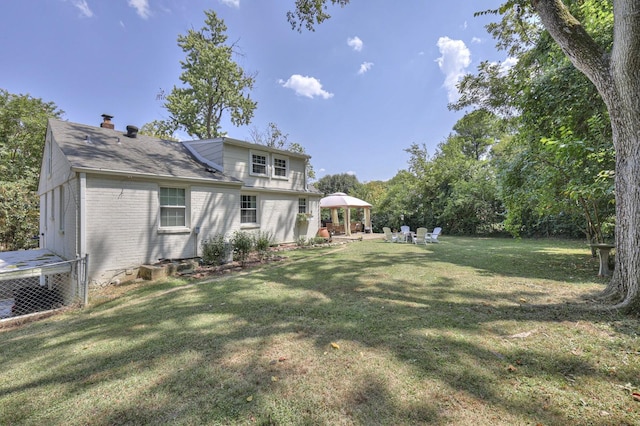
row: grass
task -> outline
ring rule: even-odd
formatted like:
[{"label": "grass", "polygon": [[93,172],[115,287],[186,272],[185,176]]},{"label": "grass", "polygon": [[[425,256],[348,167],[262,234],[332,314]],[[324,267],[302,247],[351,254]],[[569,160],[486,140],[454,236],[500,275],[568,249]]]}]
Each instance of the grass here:
[{"label": "grass", "polygon": [[240,274],[195,282],[180,280],[117,287],[92,299],[92,306],[0,332],[0,424],[55,425],[172,424],[357,424],[628,425],[640,423],[640,404],[632,397],[640,385],[639,320],[596,308],[592,299],[606,284],[596,277],[598,266],[583,243],[566,241],[526,241],[446,237],[437,245],[390,244],[379,241],[356,242],[337,247],[288,252],[288,261]]}]

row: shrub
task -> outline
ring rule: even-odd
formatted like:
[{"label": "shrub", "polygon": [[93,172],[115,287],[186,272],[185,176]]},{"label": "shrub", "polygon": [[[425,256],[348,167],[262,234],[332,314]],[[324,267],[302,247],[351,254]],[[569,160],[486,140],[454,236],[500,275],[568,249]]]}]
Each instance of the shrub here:
[{"label": "shrub", "polygon": [[267,231],[262,232],[258,232],[254,237],[253,244],[255,249],[258,253],[261,259],[265,258],[269,252],[269,248],[272,244],[274,239],[273,235]]},{"label": "shrub", "polygon": [[224,235],[217,235],[209,239],[205,240],[201,243],[202,251],[202,259],[205,264],[214,264],[219,265],[223,263],[226,259],[228,255],[228,249],[227,244],[224,239]]},{"label": "shrub", "polygon": [[300,247],[304,247],[304,246],[308,245],[307,240],[304,236],[299,236],[296,240],[296,245]]},{"label": "shrub", "polygon": [[235,254],[243,265],[248,255],[253,247],[253,238],[248,233],[241,231],[235,231],[231,239],[231,243]]},{"label": "shrub", "polygon": [[311,241],[312,241],[312,245],[313,244],[319,245],[317,244],[323,244],[327,242],[329,240],[323,237],[315,236],[317,237],[313,237]]}]

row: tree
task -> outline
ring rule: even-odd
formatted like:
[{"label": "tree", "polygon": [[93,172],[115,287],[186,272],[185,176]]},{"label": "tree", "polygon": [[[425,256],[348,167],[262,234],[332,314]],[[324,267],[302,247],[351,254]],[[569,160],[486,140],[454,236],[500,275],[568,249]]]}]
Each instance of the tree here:
[{"label": "tree", "polygon": [[[616,247],[615,268],[612,278],[603,295],[613,302],[616,308],[640,314],[640,249],[640,194],[640,137],[640,57],[637,53],[640,49],[640,3],[636,0],[613,0],[613,42],[610,49],[602,48],[561,0],[509,0],[497,11],[503,13],[510,10],[525,11],[532,7],[547,31],[574,65],[579,70],[593,83],[606,105],[609,114],[616,157],[615,174],[616,221]],[[313,19],[320,23],[325,18],[322,13],[328,0],[297,0],[297,17],[308,25],[313,25]],[[330,0],[332,4],[346,4],[349,0]],[[293,24],[291,14],[289,20]]]},{"label": "tree", "polygon": [[342,192],[350,195],[361,185],[356,176],[348,173],[342,173],[344,174],[327,175],[318,180],[315,184],[316,188],[326,195],[337,192]]},{"label": "tree", "polygon": [[155,120],[145,124],[140,128],[139,133],[150,136],[166,140],[175,141],[179,141],[174,135],[174,130],[170,123],[166,121]]},{"label": "tree", "polygon": [[44,147],[48,117],[60,118],[64,113],[53,103],[29,96],[12,94],[0,88],[0,248],[6,250],[15,250],[33,247],[33,236],[38,235],[39,221],[38,207],[39,201],[37,192],[38,180]]},{"label": "tree", "polygon": [[485,109],[479,109],[466,114],[453,126],[453,130],[458,134],[462,141],[462,153],[475,160],[479,160],[487,154],[487,150],[496,142],[501,133],[501,128],[499,118],[491,112]]},{"label": "tree", "polygon": [[[465,76],[458,87],[462,95],[457,103],[450,105],[452,109],[479,107],[507,117],[510,128],[515,129],[513,137],[501,144],[500,153],[496,158],[502,198],[507,208],[504,227],[514,235],[561,235],[579,236],[581,231],[593,242],[601,242],[609,236],[606,230],[613,216],[613,191],[608,189],[613,183],[610,172],[614,168],[611,129],[605,105],[595,88],[583,74],[576,70],[558,46],[533,16],[522,15],[523,9],[506,12],[499,23],[492,23],[487,27],[497,41],[498,47],[507,51],[515,60],[515,65],[508,68],[498,64],[482,63],[478,68],[478,74]],[[572,12],[586,19],[587,29],[596,36],[598,43],[605,48],[612,43],[611,30],[614,17],[610,6],[605,3],[588,0],[572,5]]]},{"label": "tree", "polygon": [[222,19],[218,18],[214,11],[206,11],[205,27],[198,31],[189,30],[187,34],[178,36],[178,44],[186,54],[185,60],[180,62],[183,72],[179,77],[185,87],[175,87],[166,98],[165,106],[171,115],[169,122],[171,130],[183,129],[192,137],[207,139],[222,136],[221,121],[224,113],[229,114],[232,124],[239,126],[250,124],[256,105],[247,92],[253,88],[255,78],[247,74],[232,58],[235,45],[226,45],[227,37],[225,33],[227,28]]},{"label": "tree", "polygon": [[560,0],[540,0],[531,2],[543,24],[577,69],[584,73],[595,86],[607,106],[611,123],[616,158],[615,177],[616,221],[616,254],[614,274],[604,294],[616,303],[617,307],[640,313],[640,208],[640,119],[640,58],[637,54],[640,49],[640,4],[635,0],[613,0],[614,18],[612,51],[604,51],[588,33]]},{"label": "tree", "polygon": [[255,126],[250,129],[250,138],[253,143],[264,145],[279,149],[287,149],[288,141],[288,135],[282,132],[275,123],[269,122],[266,129],[263,131],[259,129]]}]

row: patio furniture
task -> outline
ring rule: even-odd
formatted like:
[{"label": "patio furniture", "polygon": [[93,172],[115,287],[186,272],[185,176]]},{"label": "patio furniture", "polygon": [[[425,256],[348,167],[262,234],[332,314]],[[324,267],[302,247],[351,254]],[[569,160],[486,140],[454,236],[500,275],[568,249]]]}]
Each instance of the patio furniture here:
[{"label": "patio furniture", "polygon": [[409,226],[404,225],[400,227],[400,237],[399,235],[400,240],[407,243],[412,236],[412,234]]},{"label": "patio furniture", "polygon": [[428,229],[423,227],[421,227],[417,229],[415,237],[413,239],[414,244],[422,243],[426,243],[425,238],[428,231]]},{"label": "patio furniture", "polygon": [[437,227],[430,233],[426,233],[425,238],[425,243],[438,243],[438,237],[441,233],[442,229],[441,227]]},{"label": "patio furniture", "polygon": [[610,271],[608,265],[609,258],[610,252],[616,246],[612,244],[599,243],[597,244],[590,244],[590,247],[597,249],[599,257],[600,262],[598,276],[601,277],[605,277],[610,276]]},{"label": "patio furniture", "polygon": [[391,232],[391,229],[387,227],[383,227],[383,231],[385,235],[385,241],[388,242],[396,242],[398,241],[398,237],[397,234]]}]

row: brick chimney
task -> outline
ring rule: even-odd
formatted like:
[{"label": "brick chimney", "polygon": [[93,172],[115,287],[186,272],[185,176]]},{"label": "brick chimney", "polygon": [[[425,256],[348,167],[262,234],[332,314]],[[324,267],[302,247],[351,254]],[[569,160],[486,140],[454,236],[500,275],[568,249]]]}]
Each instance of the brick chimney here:
[{"label": "brick chimney", "polygon": [[103,122],[99,126],[103,128],[114,129],[114,125],[111,121],[111,118],[112,120],[113,116],[107,114],[103,114],[101,115],[103,118]]}]

